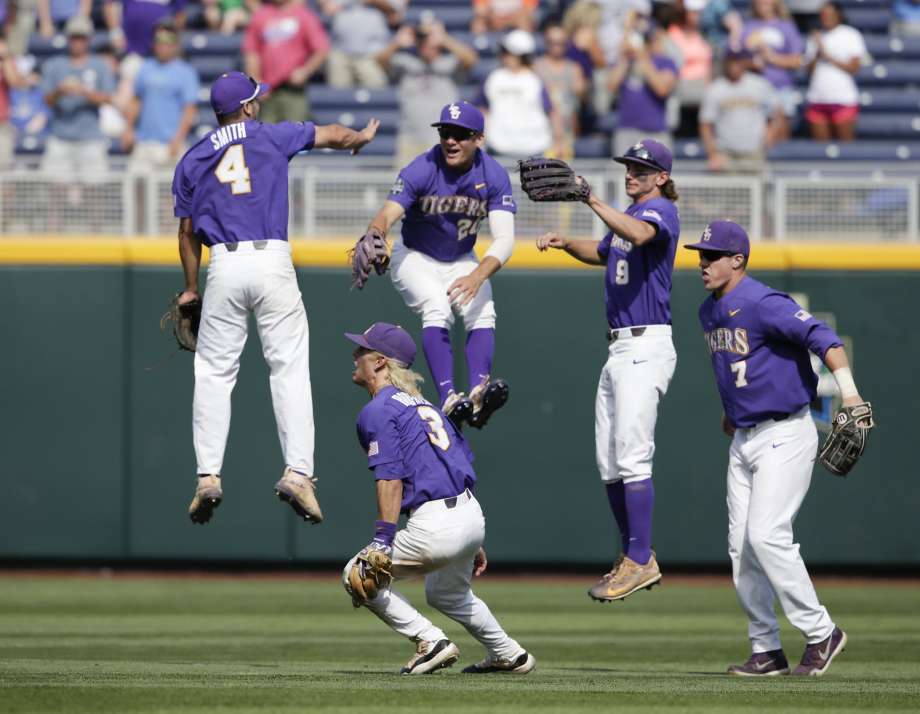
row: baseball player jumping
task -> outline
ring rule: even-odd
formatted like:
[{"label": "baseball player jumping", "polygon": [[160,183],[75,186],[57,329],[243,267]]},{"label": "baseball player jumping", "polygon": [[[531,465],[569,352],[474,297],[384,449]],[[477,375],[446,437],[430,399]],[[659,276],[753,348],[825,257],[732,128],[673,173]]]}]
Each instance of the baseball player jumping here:
[{"label": "baseball player jumping", "polygon": [[625,189],[633,202],[623,213],[607,205],[587,189],[584,200],[610,229],[602,241],[568,239],[549,232],[536,240],[539,250],[558,249],[589,265],[606,265],[605,289],[609,347],[607,360],[601,372],[596,399],[596,458],[611,508],[621,535],[621,553],[610,571],[588,591],[591,598],[601,601],[620,600],[642,588],[650,588],[662,578],[651,544],[654,489],[651,475],[658,404],[666,392],[676,366],[676,355],[671,336],[670,294],[673,268],[680,229],[676,189],[671,177],[672,153],[660,142],[646,139],[613,160],[626,165]]},{"label": "baseball player jumping", "polygon": [[715,221],[706,228],[699,242],[684,247],[698,251],[703,284],[710,294],[698,310],[724,410],[722,429],[732,438],[727,475],[727,499],[729,515],[729,549],[737,595],[748,618],[752,654],[746,663],[730,667],[728,673],[743,676],[771,676],[790,673],[781,645],[774,603],[777,598],[790,622],[805,635],[807,647],[792,675],[821,676],[847,644],[847,637],[821,605],[793,537],[792,524],[809,488],[819,438],[808,406],[816,395],[817,378],[810,364],[809,350],[819,356],[836,378],[845,408],[862,404],[840,339],[826,324],[813,317],[788,296],[763,284],[745,274],[751,247],[744,228],[730,221]]},{"label": "baseball player jumping", "polygon": [[[470,579],[486,570],[484,516],[473,492],[476,482],[471,453],[461,434],[445,415],[421,396],[417,386],[422,377],[410,370],[417,348],[408,333],[400,327],[377,322],[362,334],[345,334],[355,344],[353,382],[369,391],[372,400],[361,410],[357,422],[358,437],[376,481],[378,512],[373,541],[346,565],[342,580],[356,607],[364,605],[398,633],[417,643],[417,652],[400,672],[404,674],[425,674],[451,665],[459,659],[459,649],[444,632],[422,615],[401,595],[385,586],[366,599],[351,586],[352,568],[362,568],[369,552],[382,550],[396,578],[424,575],[427,603],[465,627],[488,650],[485,659],[462,670],[471,674],[500,673],[525,674],[534,669],[536,659],[505,633],[485,603],[471,591]],[[405,528],[396,531],[400,512],[409,513]]]},{"label": "baseball player jumping", "polygon": [[220,125],[185,153],[176,168],[173,183],[175,214],[180,220],[178,240],[186,287],[177,300],[182,305],[199,300],[198,280],[202,243],[210,248],[210,263],[195,357],[195,383],[193,407],[193,431],[199,481],[188,512],[194,523],[206,523],[222,499],[220,475],[230,422],[231,399],[248,330],[248,315],[253,313],[269,370],[272,398],[285,467],[274,491],[304,519],[318,524],[323,518],[315,493],[314,460],[314,425],[308,355],[308,323],[287,241],[288,209],[288,162],[299,151],[325,147],[356,152],[373,139],[379,123],[372,119],[360,133],[338,125],[318,126],[310,122],[269,124],[259,122],[260,98],[269,88],[238,71],[219,76],[211,88],[211,104]]},{"label": "baseball player jumping", "polygon": [[[385,204],[371,222],[367,233],[382,239],[394,223],[402,217],[401,239],[393,242],[391,280],[409,308],[423,317],[423,349],[444,411],[459,428],[466,422],[480,429],[507,400],[509,388],[503,380],[491,380],[495,341],[496,316],[489,279],[510,257],[513,249],[515,203],[507,171],[482,150],[484,121],[481,111],[465,101],[445,105],[436,124],[441,141],[401,170]],[[450,330],[456,310],[462,318],[467,332],[466,357],[469,379],[469,394],[455,388]],[[480,264],[473,251],[482,222],[487,217],[493,241]]]}]

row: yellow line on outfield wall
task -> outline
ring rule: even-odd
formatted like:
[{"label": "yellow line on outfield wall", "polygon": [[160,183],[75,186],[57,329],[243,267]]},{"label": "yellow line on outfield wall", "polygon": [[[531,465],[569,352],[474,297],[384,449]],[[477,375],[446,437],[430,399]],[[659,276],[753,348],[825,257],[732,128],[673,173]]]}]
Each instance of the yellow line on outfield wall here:
[{"label": "yellow line on outfield wall", "polygon": [[[176,238],[96,238],[88,236],[59,237],[34,235],[0,238],[0,265],[144,265],[179,266]],[[750,268],[765,270],[920,270],[920,245],[894,244],[851,244],[758,243],[753,246]],[[295,265],[307,267],[347,268],[347,250],[353,245],[354,237],[333,238],[291,241]],[[513,269],[589,269],[560,251],[540,253],[530,241],[520,241],[508,266]],[[680,269],[693,269],[697,267],[695,252],[680,248],[675,266]],[[476,249],[481,254],[488,248],[488,241],[483,241]]]}]

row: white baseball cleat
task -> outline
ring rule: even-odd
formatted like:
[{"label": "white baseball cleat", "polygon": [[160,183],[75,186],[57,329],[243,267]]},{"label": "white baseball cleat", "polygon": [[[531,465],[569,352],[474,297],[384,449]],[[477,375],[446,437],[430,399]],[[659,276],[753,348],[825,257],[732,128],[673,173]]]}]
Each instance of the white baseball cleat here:
[{"label": "white baseball cleat", "polygon": [[279,499],[288,503],[301,518],[315,525],[323,521],[323,515],[316,496],[316,478],[298,472],[286,466],[282,478],[274,485],[274,490]]},{"label": "white baseball cleat", "polygon": [[518,674],[522,675],[531,672],[536,666],[536,660],[532,655],[525,651],[513,660],[502,658],[494,658],[490,655],[480,662],[469,666],[462,670],[463,673],[480,674],[496,673],[513,674]]},{"label": "white baseball cleat", "polygon": [[205,524],[211,519],[213,512],[220,504],[222,500],[221,479],[217,474],[199,475],[197,483],[195,494],[188,510],[190,518],[194,523]]},{"label": "white baseball cleat", "polygon": [[418,640],[416,655],[400,670],[400,674],[414,675],[427,674],[453,665],[459,659],[460,653],[459,648],[447,638],[434,642]]}]

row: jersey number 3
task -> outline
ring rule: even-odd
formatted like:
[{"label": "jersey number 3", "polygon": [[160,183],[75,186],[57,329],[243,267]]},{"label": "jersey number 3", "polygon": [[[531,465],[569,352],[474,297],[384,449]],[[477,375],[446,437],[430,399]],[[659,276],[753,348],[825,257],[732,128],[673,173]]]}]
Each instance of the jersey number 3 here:
[{"label": "jersey number 3", "polygon": [[445,451],[450,447],[450,441],[448,433],[444,428],[443,420],[439,412],[431,406],[418,406],[418,415],[425,423],[428,430],[428,437],[432,444]]},{"label": "jersey number 3", "polygon": [[228,147],[215,170],[216,177],[223,184],[229,184],[233,195],[250,194],[252,190],[249,170],[246,164],[243,147],[240,143]]}]

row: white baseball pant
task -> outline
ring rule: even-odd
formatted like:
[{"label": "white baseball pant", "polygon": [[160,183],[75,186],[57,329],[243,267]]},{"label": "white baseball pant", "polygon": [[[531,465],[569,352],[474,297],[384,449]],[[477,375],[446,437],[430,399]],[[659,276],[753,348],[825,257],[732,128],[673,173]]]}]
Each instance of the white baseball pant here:
[{"label": "white baseball pant", "polygon": [[641,336],[633,336],[631,327],[617,330],[617,339],[610,342],[607,361],[602,369],[597,390],[595,415],[596,457],[601,479],[605,484],[621,480],[626,484],[651,478],[655,447],[654,436],[659,401],[666,393],[676,365],[676,355],[669,325],[646,325]]},{"label": "white baseball pant", "polygon": [[809,411],[806,407],[782,421],[769,420],[749,429],[737,429],[731,443],[727,476],[727,501],[729,517],[728,542],[736,591],[741,605],[749,619],[749,635],[754,653],[780,649],[780,629],[774,610],[776,597],[791,624],[801,631],[809,644],[820,642],[830,636],[835,626],[827,611],[820,603],[800,553],[798,544],[793,542],[792,524],[809,488],[818,441],[817,431]]},{"label": "white baseball pant", "polygon": [[[469,275],[480,263],[472,251],[454,262],[441,262],[421,252],[407,248],[400,239],[393,242],[390,273],[393,284],[409,308],[422,317],[423,327],[435,327],[450,328],[454,321],[454,310],[448,299],[447,290],[456,279]],[[457,311],[462,317],[466,331],[495,327],[496,317],[490,281],[486,280],[472,301]]]},{"label": "white baseball pant", "polygon": [[[454,507],[447,507],[453,499],[430,501],[412,511],[404,529],[397,532],[393,544],[393,574],[395,580],[424,575],[426,596],[428,604],[462,625],[477,640],[482,643],[490,655],[514,660],[525,650],[503,630],[487,605],[474,594],[470,586],[475,556],[484,541],[485,521],[479,502],[467,491],[457,497]],[[365,605],[396,632],[414,641],[436,641],[447,638],[445,633],[415,609],[404,596],[391,587],[380,592]],[[347,591],[349,573],[356,558],[352,558],[345,567],[342,578]]]},{"label": "white baseball pant", "polygon": [[307,318],[290,255],[290,245],[287,241],[267,240],[235,243],[233,251],[224,245],[212,246],[195,360],[195,384],[193,406],[193,434],[199,474],[220,474],[222,466],[231,417],[231,394],[236,382],[242,352],[247,339],[249,313],[254,315],[264,357],[270,371],[270,386],[280,444],[286,465],[312,476],[314,467],[314,424],[309,365],[309,335]]}]

